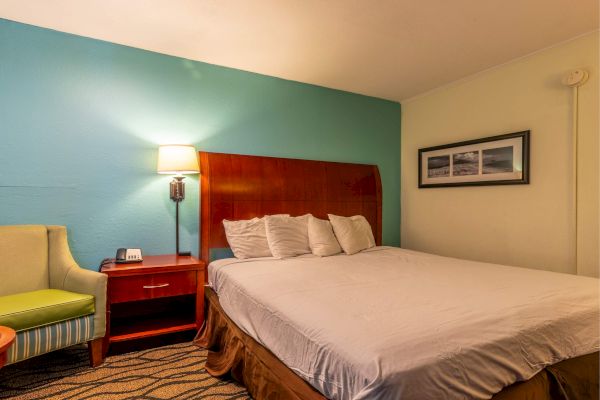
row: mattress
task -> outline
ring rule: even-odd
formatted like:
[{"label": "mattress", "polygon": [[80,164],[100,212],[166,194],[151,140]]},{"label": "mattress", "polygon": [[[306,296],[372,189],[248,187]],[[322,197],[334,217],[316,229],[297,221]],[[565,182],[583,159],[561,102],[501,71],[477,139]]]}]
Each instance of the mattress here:
[{"label": "mattress", "polygon": [[218,295],[220,304],[229,317],[245,332],[267,348],[287,366],[329,399],[420,399],[427,398],[462,399],[467,398],[486,399],[512,383],[530,378],[546,366],[570,358],[599,351],[599,328],[598,279],[447,258],[395,248],[379,247],[352,256],[342,255],[321,258],[310,256],[279,260],[265,258],[245,260],[227,259],[214,262],[209,266],[209,283]]}]

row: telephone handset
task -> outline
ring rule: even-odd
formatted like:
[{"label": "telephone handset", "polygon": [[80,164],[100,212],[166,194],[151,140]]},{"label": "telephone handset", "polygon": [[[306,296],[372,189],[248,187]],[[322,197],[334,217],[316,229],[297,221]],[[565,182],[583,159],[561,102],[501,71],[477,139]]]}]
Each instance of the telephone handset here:
[{"label": "telephone handset", "polygon": [[133,249],[119,248],[116,253],[115,259],[115,263],[126,263],[141,262],[143,261],[141,249]]}]

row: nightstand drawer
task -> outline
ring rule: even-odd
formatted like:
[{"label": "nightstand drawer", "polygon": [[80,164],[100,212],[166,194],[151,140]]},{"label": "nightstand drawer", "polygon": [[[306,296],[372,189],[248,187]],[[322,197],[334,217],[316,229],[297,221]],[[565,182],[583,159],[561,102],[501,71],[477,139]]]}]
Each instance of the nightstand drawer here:
[{"label": "nightstand drawer", "polygon": [[176,272],[116,277],[110,278],[109,289],[109,297],[111,303],[116,303],[172,296],[191,294],[195,294],[197,289],[197,275],[196,271],[182,271]]}]

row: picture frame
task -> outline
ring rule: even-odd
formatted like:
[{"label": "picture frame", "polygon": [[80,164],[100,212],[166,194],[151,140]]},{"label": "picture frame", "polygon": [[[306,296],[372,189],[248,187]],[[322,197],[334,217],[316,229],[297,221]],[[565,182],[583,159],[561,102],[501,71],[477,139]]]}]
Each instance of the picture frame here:
[{"label": "picture frame", "polygon": [[529,184],[530,131],[523,131],[419,149],[418,154],[418,188],[497,185]]}]

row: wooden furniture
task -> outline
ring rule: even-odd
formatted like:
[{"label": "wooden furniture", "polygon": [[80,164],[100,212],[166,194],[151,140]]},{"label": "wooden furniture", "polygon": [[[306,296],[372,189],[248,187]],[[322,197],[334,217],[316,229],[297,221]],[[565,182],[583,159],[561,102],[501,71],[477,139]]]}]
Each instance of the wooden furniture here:
[{"label": "wooden furniture", "polygon": [[0,369],[4,366],[6,362],[6,353],[8,349],[12,344],[15,340],[16,334],[14,330],[8,327],[0,326]]},{"label": "wooden furniture", "polygon": [[[200,220],[201,232],[201,259],[208,263],[211,259],[211,253],[228,247],[221,219],[237,220],[278,213],[297,215],[311,213],[317,217],[326,218],[328,213],[346,216],[363,214],[371,224],[377,244],[381,245],[381,195],[382,191],[378,166],[200,152],[201,188]],[[267,349],[238,328],[221,309],[218,296],[208,290],[208,315],[206,327],[197,343],[208,349],[206,368],[214,376],[231,375],[246,386],[255,399],[286,398],[298,400],[323,399],[322,395],[301,379]],[[598,352],[550,366],[529,380],[509,386],[493,397],[498,400],[513,400],[525,398],[554,399],[564,397],[563,388],[579,388],[584,392],[589,390],[588,395],[569,398],[598,398]],[[563,386],[558,384],[568,382]]]},{"label": "wooden furniture", "polygon": [[271,214],[288,213],[294,216],[312,213],[315,217],[327,219],[327,213],[343,216],[364,215],[372,227],[377,245],[381,245],[382,231],[382,194],[380,177],[377,165],[355,164],[280,158],[203,152],[199,152],[201,179],[201,237],[200,244],[202,260],[208,264],[211,260],[211,250],[229,248],[222,223],[222,219],[235,220],[246,219]]},{"label": "wooden furniture", "polygon": [[122,264],[107,263],[100,270],[108,275],[107,304],[107,332],[102,352],[107,353],[109,345],[113,343],[173,333],[199,329],[202,325],[204,318],[204,262],[193,257],[172,255],[144,256],[143,262]]}]

